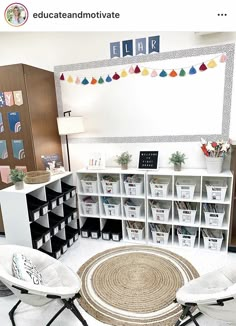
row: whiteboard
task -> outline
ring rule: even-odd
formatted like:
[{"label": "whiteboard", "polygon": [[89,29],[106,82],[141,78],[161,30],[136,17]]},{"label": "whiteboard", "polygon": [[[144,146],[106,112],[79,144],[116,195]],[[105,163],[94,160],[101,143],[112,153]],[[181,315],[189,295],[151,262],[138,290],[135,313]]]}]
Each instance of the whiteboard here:
[{"label": "whiteboard", "polygon": [[[71,110],[74,116],[84,116],[86,133],[79,136],[79,141],[120,142],[177,141],[199,141],[199,137],[228,138],[230,117],[234,54],[234,44],[225,45],[161,53],[149,55],[99,61],[81,64],[55,67],[55,75],[56,87],[59,110],[59,115],[63,115],[64,111]],[[127,76],[109,83],[86,85],[66,82],[69,76],[75,81],[78,77],[81,83],[85,76],[89,82],[93,77],[97,80],[101,77],[105,80],[108,75],[112,77],[117,72],[120,76],[122,71],[128,72]],[[154,70],[159,74],[163,69],[169,74],[173,68],[178,74],[183,67],[187,74],[183,77],[151,77],[150,73]],[[214,68],[209,68],[203,72],[198,69],[203,62],[207,64],[213,58],[218,65]],[[129,73],[131,67],[135,68],[137,64],[141,71],[146,68],[149,74],[145,76],[141,74]],[[220,64],[220,58],[223,53],[228,57],[226,62]],[[192,75],[188,72],[193,65],[198,72]],[[63,72],[66,81],[60,81],[60,77]]]}]

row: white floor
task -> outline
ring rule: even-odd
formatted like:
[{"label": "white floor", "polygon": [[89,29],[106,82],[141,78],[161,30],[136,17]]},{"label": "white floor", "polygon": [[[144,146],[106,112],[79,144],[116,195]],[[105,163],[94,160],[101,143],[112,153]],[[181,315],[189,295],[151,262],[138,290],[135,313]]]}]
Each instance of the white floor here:
[{"label": "white floor", "polygon": [[[79,240],[63,255],[60,260],[76,271],[89,258],[99,252],[113,247],[130,244],[129,243],[108,241],[101,240],[85,239],[79,238]],[[193,264],[200,274],[217,269],[227,263],[234,263],[236,266],[236,253],[223,253],[207,252],[203,250],[184,249],[169,247],[167,248],[187,259]],[[45,326],[50,319],[60,307],[60,303],[55,301],[43,307],[37,308],[22,304],[18,308],[15,315],[16,326],[30,326],[34,325]],[[0,326],[11,326],[8,313],[13,306],[17,301],[16,297],[14,295],[7,297],[0,297]],[[75,318],[71,312],[66,310],[54,321],[53,325],[58,326],[81,326],[80,322]],[[207,326],[211,325],[218,326],[223,326],[228,325],[225,323],[214,321],[204,316],[198,319],[201,326]],[[89,326],[105,326],[106,324],[97,321],[80,308],[83,316],[87,321]],[[0,244],[6,243],[5,238],[0,236]],[[194,324],[188,324],[192,326]]]}]

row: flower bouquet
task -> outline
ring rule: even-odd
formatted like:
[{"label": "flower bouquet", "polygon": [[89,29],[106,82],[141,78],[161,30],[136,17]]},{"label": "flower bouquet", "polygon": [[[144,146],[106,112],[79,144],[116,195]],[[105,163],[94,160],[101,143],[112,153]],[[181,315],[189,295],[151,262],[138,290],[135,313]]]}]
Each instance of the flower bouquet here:
[{"label": "flower bouquet", "polygon": [[210,157],[225,157],[228,153],[230,150],[230,141],[226,141],[220,140],[222,141],[206,141],[205,139],[201,138],[201,144],[202,144],[201,148],[205,156]]},{"label": "flower bouquet", "polygon": [[221,140],[215,141],[206,141],[205,139],[201,138],[201,148],[205,156],[206,161],[207,171],[210,173],[220,173],[222,172],[224,157],[229,153],[230,149],[230,141],[225,141]]}]

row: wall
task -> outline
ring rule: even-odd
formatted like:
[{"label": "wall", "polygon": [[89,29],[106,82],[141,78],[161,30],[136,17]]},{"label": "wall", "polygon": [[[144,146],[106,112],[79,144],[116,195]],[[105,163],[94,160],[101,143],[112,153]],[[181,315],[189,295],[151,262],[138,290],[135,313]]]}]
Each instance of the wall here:
[{"label": "wall", "polygon": [[[93,33],[89,32],[61,33],[36,33],[33,32],[29,33],[0,33],[1,45],[1,65],[17,63],[24,63],[49,70],[53,70],[53,66],[105,59],[109,59],[109,43],[115,41],[138,38],[160,34],[160,51],[168,51],[217,44],[235,42],[236,38],[236,33],[214,33],[211,35],[198,36],[191,32],[115,32]],[[114,157],[121,152],[127,150],[133,154],[133,159],[132,166],[136,166],[138,154],[140,150],[160,150],[160,166],[168,166],[168,158],[171,153],[176,150],[180,150],[186,153],[187,159],[185,167],[204,167],[204,158],[201,152],[199,143],[148,143],[143,144],[139,143],[131,144],[79,144],[75,138],[70,140],[71,165],[73,170],[80,168],[86,163],[89,153],[99,151],[107,152],[107,166],[114,165]],[[235,107],[236,95],[236,84],[234,79],[233,97],[232,102],[231,116],[230,137],[236,140],[236,111]]]}]

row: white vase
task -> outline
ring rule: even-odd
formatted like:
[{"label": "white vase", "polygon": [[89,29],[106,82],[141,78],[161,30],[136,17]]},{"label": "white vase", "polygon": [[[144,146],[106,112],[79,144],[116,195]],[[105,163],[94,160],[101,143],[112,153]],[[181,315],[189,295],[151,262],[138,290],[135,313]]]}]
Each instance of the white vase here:
[{"label": "white vase", "polygon": [[23,181],[19,181],[15,183],[15,189],[18,190],[22,190],[24,187],[24,182]]},{"label": "white vase", "polygon": [[209,157],[205,156],[206,162],[206,166],[208,174],[209,173],[221,173],[223,168],[223,164],[224,158],[222,157]]}]

